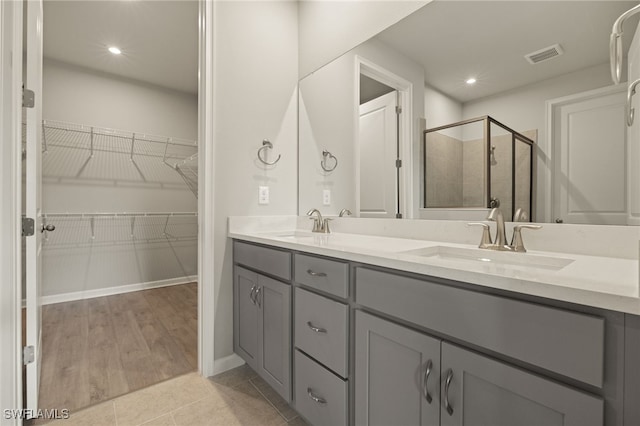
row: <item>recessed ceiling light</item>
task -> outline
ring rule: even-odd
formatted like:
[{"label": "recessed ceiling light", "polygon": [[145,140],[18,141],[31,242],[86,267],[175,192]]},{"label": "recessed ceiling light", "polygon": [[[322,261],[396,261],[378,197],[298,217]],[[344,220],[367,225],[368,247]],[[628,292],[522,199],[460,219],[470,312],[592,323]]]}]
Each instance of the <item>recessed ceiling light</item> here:
[{"label": "recessed ceiling light", "polygon": [[477,80],[474,78],[470,78],[466,80],[466,84],[470,85],[475,84]]},{"label": "recessed ceiling light", "polygon": [[120,55],[122,53],[120,49],[114,46],[112,46],[108,48],[109,52],[113,53],[111,54]]}]

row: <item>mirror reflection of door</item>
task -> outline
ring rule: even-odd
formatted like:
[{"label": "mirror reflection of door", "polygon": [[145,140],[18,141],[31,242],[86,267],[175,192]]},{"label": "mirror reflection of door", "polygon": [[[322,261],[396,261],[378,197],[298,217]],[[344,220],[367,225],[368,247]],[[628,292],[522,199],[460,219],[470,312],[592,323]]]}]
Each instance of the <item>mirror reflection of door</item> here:
[{"label": "mirror reflection of door", "polygon": [[398,91],[367,76],[360,74],[359,139],[358,143],[359,187],[357,198],[359,202],[358,217],[368,217],[395,218],[399,212],[398,207],[398,170],[396,166],[396,160],[398,156],[398,119],[397,115]]},{"label": "mirror reflection of door", "polygon": [[586,223],[606,225],[626,225],[628,218],[627,166],[625,166],[627,154],[625,112],[626,114],[626,94],[624,88],[612,86],[596,91],[578,94],[553,102],[554,119],[553,124],[554,139],[555,177],[553,181],[553,216],[558,223]]}]

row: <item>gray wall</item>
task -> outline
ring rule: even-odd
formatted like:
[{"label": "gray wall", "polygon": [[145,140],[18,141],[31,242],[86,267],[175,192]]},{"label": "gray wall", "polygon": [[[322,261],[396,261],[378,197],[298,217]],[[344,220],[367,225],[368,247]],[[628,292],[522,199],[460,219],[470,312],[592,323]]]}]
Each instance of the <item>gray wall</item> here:
[{"label": "gray wall", "polygon": [[[233,353],[232,260],[232,243],[227,237],[227,217],[239,215],[284,215],[297,214],[297,148],[298,8],[296,2],[256,2],[215,2],[214,43],[215,58],[214,69],[215,113],[214,117],[215,137],[215,212],[214,234],[215,268],[214,298],[215,308],[215,358],[220,359]],[[283,156],[275,166],[267,167],[258,161],[256,154],[264,138],[270,139],[274,146],[272,153]],[[270,187],[270,204],[258,205],[258,187],[263,185]]]}]

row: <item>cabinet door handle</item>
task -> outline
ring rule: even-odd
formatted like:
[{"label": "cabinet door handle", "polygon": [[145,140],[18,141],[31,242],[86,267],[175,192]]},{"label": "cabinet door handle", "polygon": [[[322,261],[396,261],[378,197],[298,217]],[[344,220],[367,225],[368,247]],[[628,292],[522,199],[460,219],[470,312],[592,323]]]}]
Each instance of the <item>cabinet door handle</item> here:
[{"label": "cabinet door handle", "polygon": [[258,286],[256,290],[255,297],[258,307],[261,307],[262,297],[261,295],[262,287]]},{"label": "cabinet door handle", "polygon": [[253,285],[251,289],[250,294],[249,296],[253,304],[256,305],[255,294],[254,294],[256,290],[256,285]]},{"label": "cabinet door handle", "polygon": [[327,403],[325,399],[315,395],[314,394],[312,390],[312,388],[308,387],[307,390],[308,395],[310,399],[319,404],[325,404]]},{"label": "cabinet door handle", "polygon": [[323,328],[315,327],[309,320],[306,325],[313,331],[317,333],[327,333],[327,330]]},{"label": "cabinet door handle", "polygon": [[426,364],[424,374],[424,376],[423,381],[424,379],[423,390],[424,396],[426,400],[430,405],[432,401],[432,397],[429,393],[427,383],[433,367],[433,364],[431,359],[429,359]]},{"label": "cabinet door handle", "polygon": [[322,272],[316,272],[308,268],[307,273],[310,275],[314,277],[326,277],[327,275],[326,273]]},{"label": "cabinet door handle", "polygon": [[453,415],[453,409],[449,401],[449,388],[453,377],[453,373],[452,369],[448,369],[445,383],[444,394],[444,400],[445,408],[447,412],[450,416]]}]

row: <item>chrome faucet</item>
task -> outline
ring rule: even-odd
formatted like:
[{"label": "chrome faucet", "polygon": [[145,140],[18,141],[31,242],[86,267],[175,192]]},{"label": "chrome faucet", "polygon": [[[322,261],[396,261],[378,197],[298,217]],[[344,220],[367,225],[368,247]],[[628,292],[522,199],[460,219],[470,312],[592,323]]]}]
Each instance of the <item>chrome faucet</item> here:
[{"label": "chrome faucet", "polygon": [[490,212],[486,219],[490,221],[496,221],[496,236],[494,245],[487,248],[495,250],[510,250],[509,246],[507,246],[506,239],[505,224],[503,215],[499,208],[493,208]]},{"label": "chrome faucet", "polygon": [[339,213],[339,217],[350,216],[352,215],[352,213],[349,209],[343,208]]},{"label": "chrome faucet", "polygon": [[[479,222],[475,223],[468,223],[469,226],[475,225],[484,227],[481,241],[478,247],[484,249],[503,251],[526,252],[521,233],[522,229],[531,229],[535,230],[543,228],[540,225],[524,224],[514,226],[512,238],[510,245],[506,243],[506,235],[504,218],[501,212],[498,208],[493,208],[487,217],[487,220],[496,222],[496,233],[495,244],[492,240],[488,224]],[[526,217],[524,210],[518,209],[517,217]]]},{"label": "chrome faucet", "polygon": [[[307,215],[311,217],[309,218],[314,220],[313,229],[312,227],[312,232],[323,233],[330,233],[330,228],[329,224],[330,218],[323,218],[321,212],[317,209],[313,208],[307,212]],[[312,217],[315,213],[316,217]]]}]

